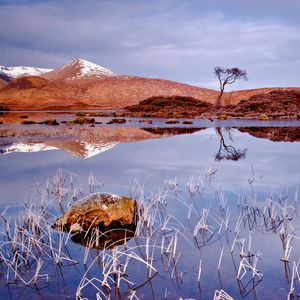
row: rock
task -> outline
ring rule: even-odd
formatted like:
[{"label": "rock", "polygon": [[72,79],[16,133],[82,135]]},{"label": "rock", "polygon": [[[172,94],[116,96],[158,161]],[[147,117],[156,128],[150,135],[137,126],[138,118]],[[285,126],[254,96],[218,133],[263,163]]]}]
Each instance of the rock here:
[{"label": "rock", "polygon": [[227,119],[227,115],[223,114],[221,114],[217,116],[217,119],[222,120],[226,120]]},{"label": "rock", "polygon": [[153,121],[151,120],[140,120],[137,122],[149,124],[153,124]]},{"label": "rock", "polygon": [[193,124],[193,121],[189,120],[185,120],[181,123],[189,125]]},{"label": "rock", "polygon": [[135,223],[136,209],[136,200],[124,196],[120,196],[107,193],[94,193],[80,200],[74,204],[60,217],[55,221],[52,227],[58,230],[62,230],[74,233],[84,231],[88,231],[91,229],[97,228],[103,231],[114,228],[121,228]]},{"label": "rock", "polygon": [[169,124],[176,124],[181,123],[176,119],[169,119],[164,123]]},{"label": "rock", "polygon": [[269,117],[265,114],[260,114],[259,119],[259,120],[264,121],[270,120],[269,119]]},{"label": "rock", "polygon": [[114,118],[112,119],[105,124],[122,124],[126,123],[126,119],[120,118]]},{"label": "rock", "polygon": [[56,119],[49,119],[45,120],[39,123],[40,124],[55,126],[59,125],[59,124]]},{"label": "rock", "polygon": [[119,111],[117,111],[113,113],[114,117],[124,117],[124,113]]},{"label": "rock", "polygon": [[25,120],[20,123],[23,125],[29,125],[36,124],[36,122],[29,120]]}]

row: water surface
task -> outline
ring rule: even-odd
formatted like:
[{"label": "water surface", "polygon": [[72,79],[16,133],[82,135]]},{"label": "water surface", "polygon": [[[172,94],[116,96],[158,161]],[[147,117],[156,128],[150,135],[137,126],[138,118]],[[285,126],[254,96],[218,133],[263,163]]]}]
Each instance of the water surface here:
[{"label": "water surface", "polygon": [[[199,128],[192,134],[173,135],[142,138],[137,141],[116,142],[105,151],[89,157],[79,156],[63,143],[51,150],[32,152],[9,152],[0,156],[0,205],[2,212],[8,205],[23,203],[33,198],[38,201],[40,196],[37,190],[37,183],[41,184],[38,190],[61,168],[65,177],[74,174],[76,187],[82,186],[82,195],[88,194],[88,178],[91,172],[101,186],[99,190],[128,195],[132,191],[136,181],[143,187],[146,195],[162,190],[167,192],[165,207],[162,211],[162,220],[167,213],[175,217],[171,222],[176,230],[170,231],[170,236],[174,236],[178,230],[179,241],[174,258],[176,262],[176,274],[166,255],[161,258],[160,249],[154,252],[154,264],[159,273],[148,282],[146,271],[138,263],[130,265],[128,280],[135,282],[136,296],[140,299],[176,299],[182,298],[212,299],[215,290],[223,289],[235,299],[286,299],[289,292],[293,261],[298,261],[300,250],[299,240],[294,239],[287,274],[282,261],[283,251],[279,233],[269,229],[262,216],[258,214],[255,226],[250,226],[249,219],[245,218],[240,228],[239,240],[245,239],[245,249],[249,242],[249,230],[252,238],[251,253],[258,256],[257,268],[263,275],[262,280],[254,279],[248,273],[240,283],[236,278],[240,260],[240,244],[236,245],[232,254],[231,249],[235,235],[235,230],[242,202],[249,204],[249,198],[261,203],[269,197],[276,203],[288,202],[294,234],[298,236],[299,219],[297,215],[298,204],[295,200],[295,194],[300,184],[300,143],[297,139],[298,131],[294,128],[292,142],[285,129],[280,134],[272,129],[258,133],[254,129],[218,128],[218,124],[213,122],[210,128]],[[4,269],[1,281],[1,293],[8,299],[75,299],[75,291],[85,270],[82,261],[84,246],[69,241],[69,250],[73,258],[81,262],[75,266],[61,266],[61,275],[51,267],[44,269],[51,277],[45,288],[24,287],[12,284],[6,287]],[[209,224],[214,230],[219,227],[212,216],[219,215],[221,202],[226,212],[230,214],[229,228],[211,236],[208,231],[206,243],[203,235],[198,233],[196,241],[193,236],[195,226],[204,210],[209,210]],[[124,299],[133,295],[125,283],[119,291],[111,293],[112,299]],[[199,192],[192,194],[188,192],[187,184],[191,183],[192,179],[199,184]],[[90,272],[90,278],[101,276],[101,266],[93,265]],[[91,299],[96,299],[96,289],[84,289],[84,295]],[[216,270],[223,246],[224,250],[220,271]],[[157,234],[155,244],[161,246],[162,234]],[[202,261],[202,274],[198,283],[199,261]],[[239,126],[235,121],[228,121],[228,126]],[[16,210],[12,209],[6,212],[13,215]],[[132,239],[128,244],[133,246],[136,241]],[[23,145],[34,141],[23,140]],[[253,126],[245,122],[244,127]],[[98,144],[104,140],[93,141]],[[276,127],[282,123],[273,123]],[[10,139],[11,144],[17,142]]]}]

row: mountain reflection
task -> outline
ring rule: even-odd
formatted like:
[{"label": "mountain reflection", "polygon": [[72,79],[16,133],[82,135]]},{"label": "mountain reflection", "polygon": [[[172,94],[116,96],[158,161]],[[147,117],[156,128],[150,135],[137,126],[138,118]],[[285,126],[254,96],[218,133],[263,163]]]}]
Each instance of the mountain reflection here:
[{"label": "mountain reflection", "polygon": [[[203,132],[208,128],[186,127],[149,127],[145,128],[127,127],[95,127],[77,126],[71,127],[65,126],[55,127],[35,126],[31,127],[21,126],[9,126],[0,128],[0,153],[1,155],[17,152],[37,152],[49,150],[61,150],[83,159],[97,155],[111,149],[121,143],[140,141],[151,139],[155,139],[184,134],[192,134],[198,132]],[[237,128],[240,132],[249,134],[253,137],[267,139],[272,141],[293,142],[300,141],[300,127],[245,127],[241,128]],[[218,127],[215,129],[216,135],[219,139],[219,145],[216,153],[214,157],[216,161],[228,160],[237,161],[241,159],[245,159],[247,150],[246,148],[239,149],[234,146],[230,128],[222,128]]]}]

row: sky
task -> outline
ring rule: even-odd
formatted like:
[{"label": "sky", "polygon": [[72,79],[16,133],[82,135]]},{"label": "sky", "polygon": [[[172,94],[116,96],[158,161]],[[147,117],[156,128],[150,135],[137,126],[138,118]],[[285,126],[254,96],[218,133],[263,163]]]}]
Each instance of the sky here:
[{"label": "sky", "polygon": [[75,58],[83,58],[107,68],[116,73],[167,79],[204,87],[218,89],[218,83],[213,73],[214,66],[220,66],[228,68],[237,67],[247,70],[248,81],[238,81],[227,90],[275,86],[300,86],[300,0],[153,0],[149,1],[129,0],[0,0],[0,65],[11,66],[25,65],[46,68],[55,68]]}]

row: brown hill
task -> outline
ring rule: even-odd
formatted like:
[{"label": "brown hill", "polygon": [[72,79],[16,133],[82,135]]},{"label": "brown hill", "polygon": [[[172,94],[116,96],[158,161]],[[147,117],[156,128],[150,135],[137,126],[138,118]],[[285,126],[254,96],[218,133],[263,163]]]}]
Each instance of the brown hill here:
[{"label": "brown hill", "polygon": [[85,90],[85,93],[81,99],[87,100],[91,98],[96,100],[98,98],[102,99],[102,105],[107,108],[114,107],[123,107],[136,104],[143,100],[144,100],[153,96],[171,96],[175,95],[180,96],[191,97],[208,102],[213,102],[217,94],[216,91],[167,80],[138,77],[118,76],[107,77],[100,80],[94,81],[87,85],[83,82],[82,86]]},{"label": "brown hill", "polygon": [[35,76],[28,76],[24,77],[18,78],[5,86],[0,91],[0,106],[4,106],[10,110],[41,110],[49,107],[56,107],[58,104],[58,108],[66,108],[74,102],[74,100],[69,102],[67,98],[74,99],[77,91],[75,87],[72,87],[65,83],[61,82],[52,82],[43,78]]},{"label": "brown hill", "polygon": [[66,81],[60,81],[56,80],[52,81],[39,77],[31,76],[29,77],[23,77],[15,80],[0,90],[0,104],[7,107],[11,110],[42,110],[51,109],[55,110],[62,109],[119,109],[129,105],[133,105],[152,96],[166,95],[168,96],[175,95],[192,97],[209,102],[213,102],[218,93],[213,90],[205,89],[167,80],[137,77],[119,76],[107,76],[91,80],[81,79]]}]

